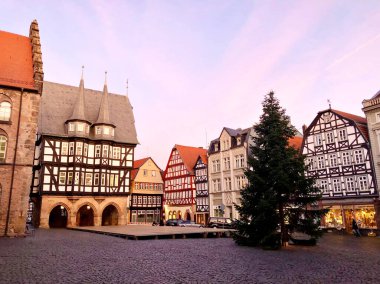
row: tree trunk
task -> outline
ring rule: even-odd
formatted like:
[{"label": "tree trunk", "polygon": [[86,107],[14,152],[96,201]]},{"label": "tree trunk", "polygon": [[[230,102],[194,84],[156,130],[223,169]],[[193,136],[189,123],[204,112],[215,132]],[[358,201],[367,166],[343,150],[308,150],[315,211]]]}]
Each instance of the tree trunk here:
[{"label": "tree trunk", "polygon": [[286,246],[287,240],[288,242],[287,230],[285,226],[284,213],[283,205],[282,201],[280,201],[279,206],[280,225],[281,235],[281,244],[282,246]]}]

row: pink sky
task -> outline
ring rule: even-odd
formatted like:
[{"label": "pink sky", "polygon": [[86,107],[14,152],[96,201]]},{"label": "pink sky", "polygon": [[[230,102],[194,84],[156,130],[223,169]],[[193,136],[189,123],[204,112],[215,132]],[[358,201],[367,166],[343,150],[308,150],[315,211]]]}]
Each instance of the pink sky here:
[{"label": "pink sky", "polygon": [[363,116],[361,102],[376,93],[380,88],[380,2],[376,0],[360,1],[179,1],[40,1],[36,2],[3,0],[0,4],[0,29],[15,33],[27,35],[30,23],[35,17],[39,22],[42,46],[45,80],[78,86],[80,80],[81,66],[85,65],[85,87],[101,90],[104,79],[104,70],[108,71],[109,92],[126,94],[126,79],[129,79],[129,97],[133,106],[139,143],[136,149],[136,158],[150,156],[164,169],[172,147],[176,144],[206,147],[206,143],[218,137],[223,127],[246,128],[257,122],[261,112],[261,103],[265,94],[273,89],[294,124],[300,131],[303,124],[310,124],[317,112],[328,108],[327,99],[331,100],[333,108]]}]

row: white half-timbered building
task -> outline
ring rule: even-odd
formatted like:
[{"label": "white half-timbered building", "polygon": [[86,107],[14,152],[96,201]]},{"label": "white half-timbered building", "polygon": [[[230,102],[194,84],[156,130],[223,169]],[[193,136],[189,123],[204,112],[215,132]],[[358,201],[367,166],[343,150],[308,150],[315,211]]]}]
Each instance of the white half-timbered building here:
[{"label": "white half-timbered building", "polygon": [[41,227],[54,227],[100,225],[126,225],[130,191],[130,173],[133,167],[134,151],[137,141],[134,119],[131,105],[127,96],[108,94],[107,82],[104,86],[103,92],[84,89],[84,81],[82,76],[79,88],[55,83],[45,82],[41,104],[41,114],[38,126],[38,139],[36,143],[35,163],[31,197],[35,204],[34,217],[35,223]]},{"label": "white half-timbered building", "polygon": [[192,220],[196,221],[195,199],[196,195],[196,190],[194,180],[195,178],[194,167],[199,155],[206,155],[207,150],[201,148],[178,145],[175,145],[172,150],[164,174],[164,205],[165,219],[179,219]]},{"label": "white half-timbered building", "polygon": [[194,168],[195,176],[195,181],[194,181],[196,189],[196,223],[206,225],[208,220],[209,214],[209,199],[208,180],[208,176],[207,169],[208,165],[207,160],[207,154],[203,155],[200,155],[198,158]]},{"label": "white half-timbered building", "polygon": [[367,122],[365,118],[333,109],[329,109],[319,112],[309,127],[304,130],[304,139],[302,147],[302,151],[306,158],[308,166],[308,175],[316,178],[317,184],[321,189],[322,193],[321,206],[331,209],[324,219],[324,226],[329,227],[345,228],[350,231],[353,217],[357,219],[363,228],[375,228],[373,199],[378,196],[368,135]]}]

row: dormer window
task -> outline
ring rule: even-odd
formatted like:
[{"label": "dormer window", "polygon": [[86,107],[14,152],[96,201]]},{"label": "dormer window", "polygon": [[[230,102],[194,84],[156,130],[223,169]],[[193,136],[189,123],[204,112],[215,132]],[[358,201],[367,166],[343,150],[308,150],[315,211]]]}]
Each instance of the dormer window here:
[{"label": "dormer window", "polygon": [[109,127],[104,127],[103,132],[105,135],[109,135]]},{"label": "dormer window", "polygon": [[73,123],[69,123],[69,131],[74,131],[74,124]]},{"label": "dormer window", "polygon": [[240,145],[241,143],[241,137],[238,137],[237,140],[237,145]]},{"label": "dormer window", "polygon": [[86,125],[86,134],[90,133],[89,132],[89,128],[90,129],[89,125]]},{"label": "dormer window", "polygon": [[217,143],[214,145],[215,151],[218,151],[219,150],[218,145]]},{"label": "dormer window", "polygon": [[77,126],[77,131],[79,132],[83,132],[84,130],[83,123],[78,123]]},{"label": "dormer window", "polygon": [[98,126],[96,128],[96,134],[99,135],[101,134],[101,128],[102,127]]},{"label": "dormer window", "polygon": [[111,128],[111,136],[114,136],[114,128]]}]

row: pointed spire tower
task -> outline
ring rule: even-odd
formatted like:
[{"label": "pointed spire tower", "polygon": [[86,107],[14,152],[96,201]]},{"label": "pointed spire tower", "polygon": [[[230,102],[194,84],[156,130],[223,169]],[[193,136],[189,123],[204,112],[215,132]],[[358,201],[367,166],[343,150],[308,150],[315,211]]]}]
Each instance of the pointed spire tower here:
[{"label": "pointed spire tower", "polygon": [[102,138],[113,137],[114,133],[115,125],[111,123],[110,119],[109,106],[108,94],[107,77],[107,72],[105,72],[105,81],[103,91],[103,93],[100,106],[97,120],[94,124],[95,128],[95,136],[98,138]]},{"label": "pointed spire tower", "polygon": [[66,122],[68,126],[68,134],[74,136],[88,136],[89,134],[89,128],[91,124],[91,123],[87,118],[86,120],[85,109],[84,84],[83,73],[84,66],[82,66],[82,73],[79,88],[79,94],[78,94],[76,102],[74,106],[73,112],[71,116]]}]

